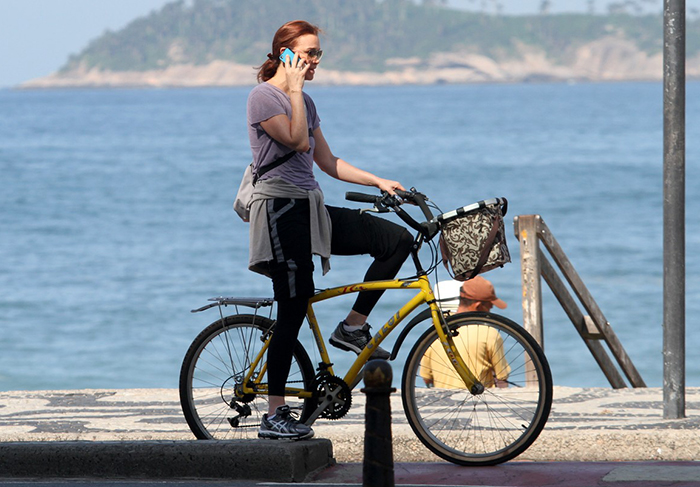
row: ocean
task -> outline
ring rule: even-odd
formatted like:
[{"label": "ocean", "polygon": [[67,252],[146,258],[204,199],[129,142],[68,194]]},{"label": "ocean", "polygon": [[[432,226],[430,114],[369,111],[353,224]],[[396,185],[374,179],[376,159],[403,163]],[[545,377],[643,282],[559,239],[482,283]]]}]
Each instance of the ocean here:
[{"label": "ocean", "polygon": [[[175,388],[184,352],[199,331],[219,317],[215,309],[193,315],[189,310],[203,306],[211,296],[269,296],[270,281],[247,270],[247,226],[237,218],[231,207],[243,170],[250,160],[245,121],[246,88],[229,89],[0,91],[0,327],[0,390],[25,390],[103,388]],[[324,134],[335,154],[354,164],[424,192],[445,212],[495,195],[509,198],[507,225],[513,263],[486,274],[509,307],[501,314],[522,323],[519,247],[512,230],[512,216],[539,213],[575,267],[647,384],[659,388],[663,382],[662,333],[662,87],[660,83],[614,83],[367,87],[306,87],[318,106]],[[687,386],[700,386],[700,363],[691,359],[700,345],[700,191],[699,177],[700,83],[687,85],[687,308],[686,312]],[[607,381],[552,294],[543,283],[545,348],[557,386],[607,387]],[[316,285],[323,288],[362,280],[369,257],[334,257],[330,274],[316,277]],[[352,297],[326,303],[317,311],[327,338],[351,305]],[[363,190],[316,172],[329,204],[357,206],[344,200],[345,190]],[[370,317],[370,323],[380,327],[409,295],[388,292]],[[332,348],[337,373],[344,372],[352,356]],[[400,377],[408,345],[394,364],[394,377]],[[438,281],[449,278],[444,268],[438,268]],[[407,277],[412,269],[409,261],[400,273]]]}]

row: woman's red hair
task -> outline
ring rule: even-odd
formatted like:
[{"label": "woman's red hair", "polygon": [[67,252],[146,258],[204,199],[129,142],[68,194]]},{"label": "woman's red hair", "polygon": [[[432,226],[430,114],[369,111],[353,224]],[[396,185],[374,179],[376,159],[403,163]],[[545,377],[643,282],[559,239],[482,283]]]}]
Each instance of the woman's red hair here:
[{"label": "woman's red hair", "polygon": [[317,35],[321,32],[320,28],[305,21],[301,20],[296,20],[288,22],[279,28],[275,34],[272,43],[272,51],[268,55],[268,59],[263,65],[259,67],[257,76],[258,82],[265,82],[274,76],[280,63],[279,56],[282,49],[288,47],[293,49],[298,37],[309,34]]}]

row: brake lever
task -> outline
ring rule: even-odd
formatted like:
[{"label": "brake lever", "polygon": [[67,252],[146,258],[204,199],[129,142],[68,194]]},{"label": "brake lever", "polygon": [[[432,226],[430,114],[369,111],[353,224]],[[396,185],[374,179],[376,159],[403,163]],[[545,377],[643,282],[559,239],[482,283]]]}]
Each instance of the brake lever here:
[{"label": "brake lever", "polygon": [[380,202],[376,202],[374,207],[366,209],[360,209],[361,213],[364,212],[384,213],[388,213],[391,212],[390,208],[386,207],[385,205]]},{"label": "brake lever", "polygon": [[397,207],[404,203],[404,200],[398,195],[390,195],[385,192],[381,192],[385,195],[380,202],[381,205],[387,208],[390,207]]}]

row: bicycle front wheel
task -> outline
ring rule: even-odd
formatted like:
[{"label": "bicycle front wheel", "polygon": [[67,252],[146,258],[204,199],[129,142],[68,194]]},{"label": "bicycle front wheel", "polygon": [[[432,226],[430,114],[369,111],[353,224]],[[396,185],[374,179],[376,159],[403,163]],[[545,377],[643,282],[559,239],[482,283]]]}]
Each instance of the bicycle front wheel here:
[{"label": "bicycle front wheel", "polygon": [[[180,375],[179,388],[181,407],[191,431],[200,439],[235,439],[256,438],[261,421],[262,414],[267,412],[268,406],[267,396],[258,394],[241,394],[242,381],[248,374],[264,344],[264,339],[275,324],[268,318],[251,315],[232,315],[213,323],[200,333],[190,347],[184,358]],[[302,345],[297,340],[293,352],[292,363],[286,387],[310,390],[314,379],[313,367]],[[302,421],[312,413],[312,400],[287,396],[287,404],[299,410]],[[265,374],[267,354],[256,365],[252,378],[262,383],[266,382]]]},{"label": "bicycle front wheel", "polygon": [[485,386],[483,393],[473,394],[466,388],[447,358],[434,327],[425,332],[414,346],[407,360],[402,380],[402,400],[407,419],[414,432],[425,446],[440,457],[456,464],[479,466],[493,465],[513,459],[527,449],[540,434],[548,418],[552,402],[553,388],[550,368],[541,348],[530,334],[511,320],[493,313],[458,313],[447,318],[447,323],[454,336],[455,346],[466,364]]}]

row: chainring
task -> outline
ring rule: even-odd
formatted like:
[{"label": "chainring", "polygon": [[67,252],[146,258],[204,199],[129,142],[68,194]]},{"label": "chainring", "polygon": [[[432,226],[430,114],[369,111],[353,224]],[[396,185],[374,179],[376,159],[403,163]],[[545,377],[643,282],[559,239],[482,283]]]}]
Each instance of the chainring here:
[{"label": "chainring", "polygon": [[325,375],[318,378],[315,390],[315,397],[317,397],[319,406],[325,404],[325,408],[319,417],[334,420],[344,417],[350,409],[352,400],[350,389],[343,379],[332,375]]}]

